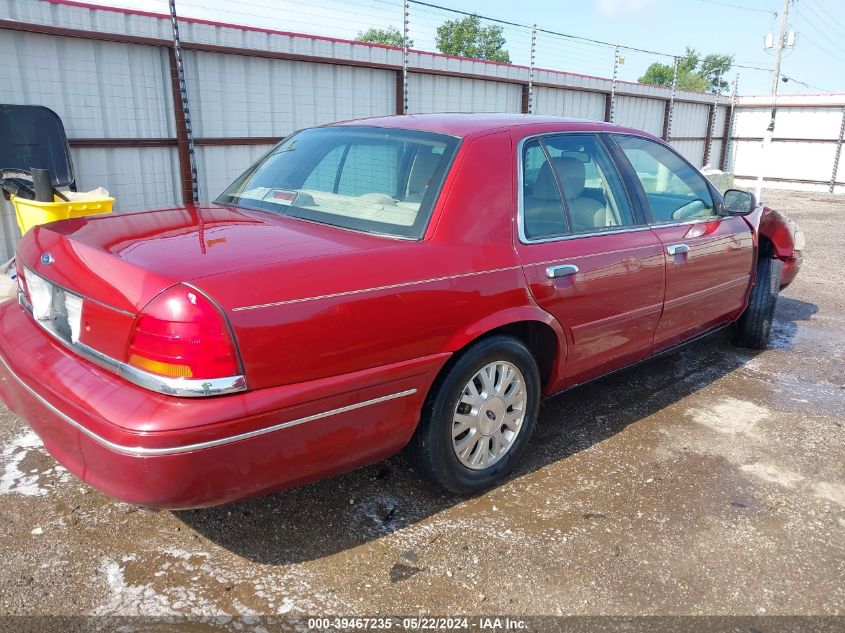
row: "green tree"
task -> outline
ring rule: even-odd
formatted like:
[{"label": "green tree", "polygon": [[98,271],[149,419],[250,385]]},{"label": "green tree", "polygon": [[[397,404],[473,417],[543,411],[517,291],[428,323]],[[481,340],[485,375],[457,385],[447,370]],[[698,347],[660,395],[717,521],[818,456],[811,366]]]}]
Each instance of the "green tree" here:
[{"label": "green tree", "polygon": [[[674,74],[674,69],[672,65],[655,62],[648,67],[643,75],[637,80],[641,83],[671,87]],[[706,91],[709,86],[707,79],[696,72],[690,71],[679,64],[676,88],[680,90],[686,90],[702,92]]]},{"label": "green tree", "polygon": [[698,72],[708,80],[712,92],[722,92],[728,89],[730,84],[727,79],[728,73],[734,60],[734,55],[718,54],[709,54],[702,59]]},{"label": "green tree", "polygon": [[673,78],[673,66],[657,62],[653,62],[646,70],[643,76],[638,79],[640,83],[663,86],[671,86]]},{"label": "green tree", "polygon": [[[684,56],[678,59],[677,89],[703,92],[708,91],[712,92],[721,91],[729,87],[726,77],[733,61],[733,56],[728,55],[710,54],[703,58],[693,49],[687,48]],[[639,78],[639,82],[671,87],[674,73],[674,65],[655,62],[648,67],[644,75]],[[722,79],[718,78],[721,72]]]},{"label": "green tree", "polygon": [[501,62],[510,62],[509,52],[503,48],[507,42],[502,34],[503,30],[500,26],[493,26],[481,27],[479,16],[473,15],[461,19],[449,20],[437,27],[436,40],[436,46],[440,52],[447,54]]},{"label": "green tree", "polygon": [[[366,31],[357,33],[356,41],[366,42],[390,46],[403,47],[403,34],[396,28],[391,26],[385,29],[371,28]],[[413,46],[413,40],[409,39],[408,43],[409,48]]]}]

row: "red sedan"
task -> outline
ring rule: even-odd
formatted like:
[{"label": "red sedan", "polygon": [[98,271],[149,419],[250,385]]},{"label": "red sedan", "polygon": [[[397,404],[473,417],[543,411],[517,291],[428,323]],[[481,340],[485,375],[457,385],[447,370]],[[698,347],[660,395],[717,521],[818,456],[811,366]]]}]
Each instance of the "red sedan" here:
[{"label": "red sedan", "polygon": [[483,114],[387,117],[307,129],[285,139],[226,190],[215,204],[57,222],[30,230],[18,247],[19,300],[0,305],[0,388],[4,401],[37,431],[51,455],[82,479],[119,499],[146,506],[178,508],[220,504],[289,487],[383,459],[405,448],[421,473],[458,494],[480,490],[502,479],[527,449],[541,399],[732,324],[739,344],[760,348],[767,344],[778,290],[793,280],[800,266],[803,235],[786,217],[757,205],[750,193],[732,190],[721,196],[695,168],[661,140],[642,132],[608,124],[537,116]]}]

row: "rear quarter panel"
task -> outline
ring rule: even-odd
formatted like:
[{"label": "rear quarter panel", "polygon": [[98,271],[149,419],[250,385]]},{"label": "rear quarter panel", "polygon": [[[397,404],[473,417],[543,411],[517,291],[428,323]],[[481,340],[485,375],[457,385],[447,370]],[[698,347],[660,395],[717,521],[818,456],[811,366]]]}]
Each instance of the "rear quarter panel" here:
[{"label": "rear quarter panel", "polygon": [[328,377],[458,349],[488,328],[514,317],[495,317],[516,307],[536,311],[538,320],[547,316],[533,304],[514,250],[512,238],[513,208],[513,170],[510,134],[503,131],[465,139],[444,187],[425,239],[417,242],[384,238],[384,243],[374,248],[328,257],[303,259],[244,273],[233,279],[232,275],[203,278],[195,284],[217,300],[227,312],[237,336],[250,388],[260,388]]}]

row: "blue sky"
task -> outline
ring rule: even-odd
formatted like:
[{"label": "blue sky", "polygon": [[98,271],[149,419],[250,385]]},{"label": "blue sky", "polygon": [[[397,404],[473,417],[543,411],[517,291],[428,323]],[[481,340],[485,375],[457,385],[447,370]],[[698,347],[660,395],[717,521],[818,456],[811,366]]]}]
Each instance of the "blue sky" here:
[{"label": "blue sky", "polygon": [[[540,1],[488,0],[479,3],[466,0],[430,0],[435,4],[524,24],[535,23],[543,29],[670,54],[682,54],[688,45],[703,53],[732,53],[738,64],[771,68],[774,54],[762,50],[766,32],[777,32],[783,0],[574,0]],[[402,26],[402,1],[396,0],[176,0],[180,14],[214,20],[353,39],[357,33],[371,27]],[[795,46],[786,51],[781,73],[794,80],[780,85],[780,93],[845,92],[845,0],[795,0],[790,8],[789,26],[798,33]],[[537,44],[537,66],[610,77],[613,67],[613,48],[540,33]],[[435,26],[455,15],[435,8],[411,4],[410,33],[416,49],[435,50]],[[772,75],[766,71],[737,68],[731,71],[731,82],[738,72],[740,94],[768,94]],[[651,54],[622,50],[623,63],[619,68],[620,79],[635,81],[652,61],[670,61]],[[529,64],[530,31],[506,25],[504,32],[513,63]],[[99,0],[98,3],[167,12],[167,0]]]}]

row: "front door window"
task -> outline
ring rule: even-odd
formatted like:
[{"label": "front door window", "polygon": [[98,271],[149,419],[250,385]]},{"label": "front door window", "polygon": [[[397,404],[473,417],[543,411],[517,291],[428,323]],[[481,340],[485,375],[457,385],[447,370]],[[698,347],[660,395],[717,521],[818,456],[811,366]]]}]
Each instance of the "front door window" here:
[{"label": "front door window", "polygon": [[623,135],[614,135],[615,140],[627,158],[641,183],[650,206],[653,222],[658,223],[682,221],[708,217],[717,215],[711,194],[704,178],[688,163],[673,151],[660,143],[640,137]]}]

